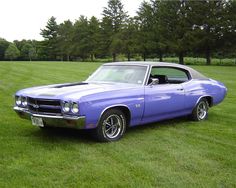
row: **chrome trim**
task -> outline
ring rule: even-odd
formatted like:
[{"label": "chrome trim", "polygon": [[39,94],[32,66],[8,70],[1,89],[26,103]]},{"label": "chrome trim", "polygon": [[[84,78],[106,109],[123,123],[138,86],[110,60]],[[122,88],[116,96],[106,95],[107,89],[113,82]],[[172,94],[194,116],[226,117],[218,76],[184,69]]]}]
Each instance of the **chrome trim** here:
[{"label": "chrome trim", "polygon": [[46,126],[59,127],[63,127],[79,129],[84,129],[88,128],[89,130],[89,127],[86,127],[86,117],[84,116],[75,116],[63,115],[65,116],[57,115],[36,114],[32,113],[25,108],[20,108],[22,107],[15,106],[13,108],[18,115],[22,118],[25,119],[30,120],[32,116],[42,118]]},{"label": "chrome trim", "polygon": [[142,85],[145,86],[147,81],[147,78],[149,74],[150,68],[150,66],[146,66],[146,71],[144,79]]},{"label": "chrome trim", "polygon": [[[213,97],[209,95],[202,95],[204,96],[200,96],[195,104],[193,110],[195,108],[201,99],[207,97],[211,97],[213,101]],[[209,104],[208,103],[209,107],[213,106],[213,104],[211,105]]]},{"label": "chrome trim", "polygon": [[177,69],[187,72],[188,80],[182,83],[179,84],[181,84],[186,83],[193,80],[192,74],[191,71],[190,71],[187,69],[181,68],[176,66],[172,66],[158,65],[151,65],[149,66],[150,68],[147,80],[146,79],[146,84],[144,85],[148,85],[148,80],[151,73],[151,71],[153,67],[164,68],[170,68]]},{"label": "chrome trim", "polygon": [[148,79],[149,79],[152,67],[152,66],[149,65],[147,68],[147,69],[144,81],[143,86],[149,85],[148,84]]},{"label": "chrome trim", "polygon": [[73,120],[77,120],[83,118],[85,117],[83,116],[78,116],[80,117],[76,116],[62,116],[54,115],[56,116],[52,115],[36,114],[32,113],[29,111],[27,109],[15,106],[13,109],[16,111],[23,112],[28,114],[32,116],[45,118],[60,119]]},{"label": "chrome trim", "polygon": [[20,106],[24,108],[28,106],[28,110],[29,112],[39,114],[46,114],[48,115],[53,114],[51,115],[61,114],[61,102],[60,100],[38,98],[27,97],[27,99],[28,105],[26,106]]},{"label": "chrome trim", "polygon": [[25,108],[23,108],[16,106],[14,106],[13,109],[17,111],[21,111],[24,112],[29,111]]}]

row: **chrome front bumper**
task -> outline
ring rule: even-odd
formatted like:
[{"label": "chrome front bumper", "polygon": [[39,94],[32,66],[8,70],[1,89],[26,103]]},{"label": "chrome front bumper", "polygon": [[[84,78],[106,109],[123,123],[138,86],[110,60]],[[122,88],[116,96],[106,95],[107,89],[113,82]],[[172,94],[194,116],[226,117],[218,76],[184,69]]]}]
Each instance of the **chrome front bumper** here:
[{"label": "chrome front bumper", "polygon": [[60,127],[65,127],[79,129],[85,129],[86,127],[85,120],[85,116],[57,116],[40,114],[36,114],[32,113],[26,109],[15,106],[13,109],[20,117],[24,119],[31,120],[31,116],[42,118],[43,122],[45,126]]}]

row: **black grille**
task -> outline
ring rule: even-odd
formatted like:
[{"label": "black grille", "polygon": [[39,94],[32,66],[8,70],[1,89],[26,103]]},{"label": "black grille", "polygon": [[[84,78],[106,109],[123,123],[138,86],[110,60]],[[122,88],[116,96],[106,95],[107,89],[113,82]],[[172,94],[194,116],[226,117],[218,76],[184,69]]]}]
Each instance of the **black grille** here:
[{"label": "black grille", "polygon": [[60,100],[42,99],[28,98],[28,107],[30,112],[34,113],[45,114],[56,115],[61,114],[61,107]]}]

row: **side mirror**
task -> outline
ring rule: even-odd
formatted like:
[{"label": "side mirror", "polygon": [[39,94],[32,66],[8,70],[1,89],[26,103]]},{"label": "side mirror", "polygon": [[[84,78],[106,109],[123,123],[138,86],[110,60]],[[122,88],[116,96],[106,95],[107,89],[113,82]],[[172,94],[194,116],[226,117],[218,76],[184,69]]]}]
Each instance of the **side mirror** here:
[{"label": "side mirror", "polygon": [[152,78],[152,82],[149,84],[150,86],[159,84],[159,79],[157,78]]}]

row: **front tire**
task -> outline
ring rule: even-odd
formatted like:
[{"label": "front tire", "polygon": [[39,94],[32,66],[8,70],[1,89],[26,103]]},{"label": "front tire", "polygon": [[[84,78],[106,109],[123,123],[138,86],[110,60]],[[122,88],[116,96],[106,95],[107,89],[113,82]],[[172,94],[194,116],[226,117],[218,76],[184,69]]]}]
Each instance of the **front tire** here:
[{"label": "front tire", "polygon": [[41,128],[39,129],[45,131],[53,129],[54,127],[44,125],[46,126],[42,127],[38,127]]},{"label": "front tire", "polygon": [[209,106],[208,101],[204,98],[202,99],[201,99],[195,107],[192,113],[191,118],[195,121],[200,121],[205,120],[208,116],[208,112]]},{"label": "front tire", "polygon": [[125,116],[123,112],[117,109],[110,109],[103,114],[99,122],[98,126],[95,130],[95,135],[98,140],[104,142],[116,141],[120,139],[124,134],[126,130],[126,126],[127,124]]}]

